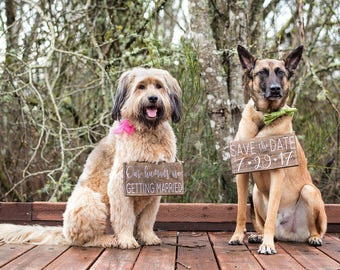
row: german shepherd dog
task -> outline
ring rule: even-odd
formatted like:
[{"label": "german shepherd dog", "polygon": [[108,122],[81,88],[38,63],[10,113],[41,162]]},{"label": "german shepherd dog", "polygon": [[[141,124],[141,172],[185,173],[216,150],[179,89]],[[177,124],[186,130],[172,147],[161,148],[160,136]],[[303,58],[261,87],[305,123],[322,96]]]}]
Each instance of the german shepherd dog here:
[{"label": "german shepherd dog", "polygon": [[[256,233],[249,236],[248,242],[261,244],[258,250],[259,254],[275,254],[274,236],[277,240],[307,242],[313,246],[322,246],[322,238],[327,228],[327,219],[321,194],[317,187],[313,185],[312,180],[307,168],[307,161],[301,146],[297,139],[297,150],[299,162],[299,166],[295,167],[276,169],[251,173],[254,181],[253,198],[254,213],[252,218]],[[244,109],[235,140],[245,140],[255,138],[293,133],[292,114],[284,114],[266,126],[263,121],[265,114],[282,111],[289,108],[286,103],[289,96],[290,86],[289,80],[292,76],[302,56],[303,46],[298,47],[282,60],[270,59],[258,59],[251,54],[243,46],[238,46],[238,55],[244,71],[244,81],[245,87],[249,92],[251,98]],[[239,245],[243,243],[246,221],[246,211],[249,177],[249,173],[237,174],[238,210],[236,228],[234,233],[229,242],[232,245]]]}]

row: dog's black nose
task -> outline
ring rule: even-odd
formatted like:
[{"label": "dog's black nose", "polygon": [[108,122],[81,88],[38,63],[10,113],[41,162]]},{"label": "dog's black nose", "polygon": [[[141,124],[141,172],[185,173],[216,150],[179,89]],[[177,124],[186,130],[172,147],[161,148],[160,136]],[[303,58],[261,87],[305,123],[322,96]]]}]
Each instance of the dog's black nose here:
[{"label": "dog's black nose", "polygon": [[282,97],[282,88],[279,84],[275,83],[271,85],[270,86],[270,90],[269,97]]},{"label": "dog's black nose", "polygon": [[156,103],[158,99],[158,97],[153,95],[151,96],[149,96],[148,99],[150,103]]}]

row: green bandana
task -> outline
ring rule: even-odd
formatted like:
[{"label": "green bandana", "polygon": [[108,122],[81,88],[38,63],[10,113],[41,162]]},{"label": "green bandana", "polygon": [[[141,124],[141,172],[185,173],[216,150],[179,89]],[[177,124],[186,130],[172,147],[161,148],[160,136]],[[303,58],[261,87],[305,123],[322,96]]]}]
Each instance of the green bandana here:
[{"label": "green bandana", "polygon": [[285,107],[287,108],[282,108],[278,111],[272,112],[273,113],[268,113],[264,115],[264,121],[265,125],[268,125],[274,121],[278,118],[285,115],[293,116],[295,111],[296,113],[297,111],[297,109],[295,108]]}]

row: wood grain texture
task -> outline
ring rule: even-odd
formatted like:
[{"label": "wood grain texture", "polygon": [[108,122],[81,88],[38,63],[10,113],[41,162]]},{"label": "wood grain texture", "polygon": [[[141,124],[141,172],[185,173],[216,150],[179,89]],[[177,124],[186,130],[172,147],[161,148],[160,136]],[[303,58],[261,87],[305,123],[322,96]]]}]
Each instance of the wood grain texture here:
[{"label": "wood grain texture", "polygon": [[[161,203],[154,228],[157,230],[171,230],[186,231],[190,230],[209,231],[230,231],[234,229],[236,220],[237,210],[237,204],[196,203]],[[0,202],[0,223],[30,224],[53,225],[62,225],[62,214],[67,203],[53,203],[45,202],[23,203],[8,203]],[[340,232],[340,204],[326,204],[325,207],[328,220],[328,228],[327,232]],[[250,218],[250,209],[248,204],[247,215],[247,230],[253,230]]]},{"label": "wood grain texture", "polygon": [[305,243],[286,242],[276,241],[277,255],[262,255],[257,253],[258,244],[249,244],[246,239],[243,245],[228,245],[232,232],[191,232],[161,231],[156,233],[162,240],[162,244],[158,246],[145,246],[132,250],[122,250],[114,248],[85,248],[62,246],[43,246],[0,244],[0,269],[89,269],[93,270],[112,269],[132,270],[169,269],[205,269],[212,270],[219,269],[223,270],[232,269],[330,269],[339,269],[340,263],[340,245],[339,234],[327,234],[324,239],[324,244],[320,247],[312,247]]}]

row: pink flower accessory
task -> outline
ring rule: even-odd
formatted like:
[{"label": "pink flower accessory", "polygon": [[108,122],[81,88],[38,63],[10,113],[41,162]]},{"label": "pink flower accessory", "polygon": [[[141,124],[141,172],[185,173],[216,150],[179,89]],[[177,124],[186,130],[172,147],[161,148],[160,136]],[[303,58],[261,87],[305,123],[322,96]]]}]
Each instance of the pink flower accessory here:
[{"label": "pink flower accessory", "polygon": [[117,135],[124,133],[122,132],[126,132],[129,135],[133,134],[135,129],[135,128],[132,124],[131,126],[129,122],[126,118],[125,120],[122,120],[118,126],[114,129],[114,134],[118,134]]}]

